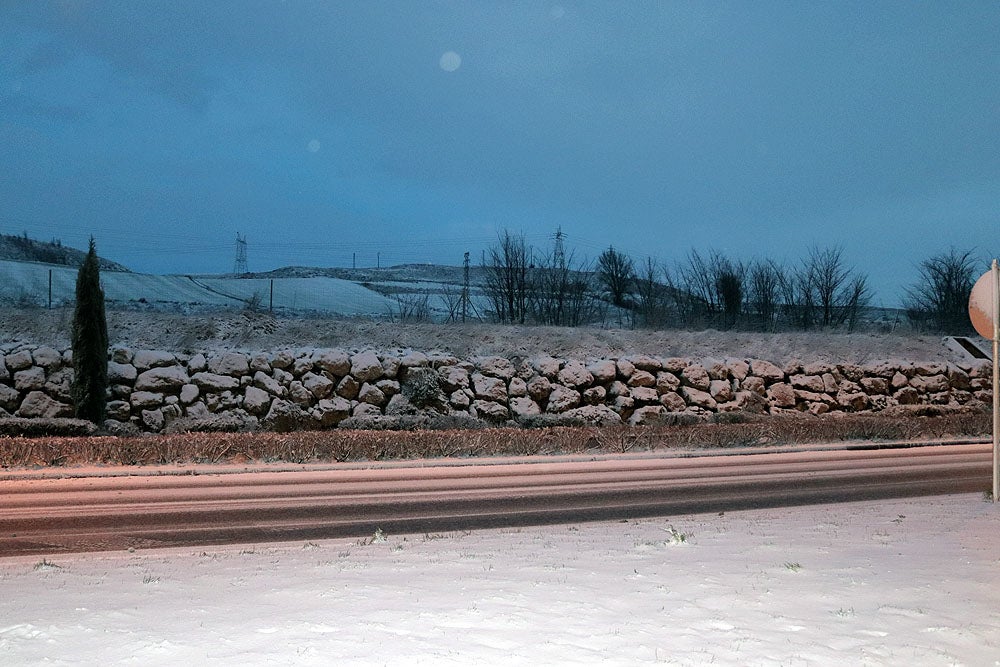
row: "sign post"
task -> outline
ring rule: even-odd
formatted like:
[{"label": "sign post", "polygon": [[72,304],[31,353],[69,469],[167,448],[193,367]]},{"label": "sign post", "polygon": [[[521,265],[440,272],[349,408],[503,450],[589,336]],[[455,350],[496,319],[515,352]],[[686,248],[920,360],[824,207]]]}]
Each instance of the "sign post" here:
[{"label": "sign post", "polygon": [[1000,300],[1000,269],[997,259],[993,259],[991,269],[980,277],[973,288],[969,302],[969,314],[974,327],[982,337],[992,339],[992,357],[993,385],[992,389],[993,407],[993,474],[992,497],[994,503],[998,502],[1000,494],[1000,362]]}]

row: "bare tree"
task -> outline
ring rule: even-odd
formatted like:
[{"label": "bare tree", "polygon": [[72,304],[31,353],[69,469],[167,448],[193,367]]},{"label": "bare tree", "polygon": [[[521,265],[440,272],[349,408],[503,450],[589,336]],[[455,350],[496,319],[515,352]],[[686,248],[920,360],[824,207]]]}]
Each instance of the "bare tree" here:
[{"label": "bare tree", "polygon": [[627,308],[631,306],[629,298],[632,284],[635,274],[633,260],[625,254],[616,250],[611,246],[598,257],[598,277],[610,296],[612,304],[619,308]]},{"label": "bare tree", "polygon": [[693,300],[690,308],[686,309],[692,316],[699,310],[711,314],[718,310],[717,294],[715,282],[715,275],[711,265],[711,258],[705,258],[696,250],[691,250],[688,255],[686,261],[677,268],[682,288]]},{"label": "bare tree", "polygon": [[533,319],[538,323],[559,326],[579,326],[594,316],[595,306],[592,289],[588,277],[591,269],[584,263],[577,265],[574,252],[567,255],[563,252],[554,251],[539,262],[530,272],[529,309]]},{"label": "bare tree", "polygon": [[811,274],[803,267],[792,269],[780,276],[779,287],[784,317],[791,325],[804,330],[810,328],[814,325],[815,293]]},{"label": "bare tree", "polygon": [[690,301],[684,309],[688,315],[688,324],[694,323],[701,318],[706,325],[730,327],[735,325],[742,310],[745,294],[746,266],[741,262],[732,260],[713,249],[705,256],[696,250],[692,250],[678,269],[681,283],[680,287],[687,295]]},{"label": "bare tree", "polygon": [[726,257],[713,253],[712,270],[714,274],[714,281],[716,296],[716,303],[720,304],[723,317],[723,323],[726,328],[734,327],[742,310],[745,289],[746,267],[742,262],[735,262]]},{"label": "bare tree", "polygon": [[429,302],[429,294],[425,293],[407,293],[394,296],[395,306],[389,306],[389,317],[392,322],[428,322],[431,318],[431,312]]},{"label": "bare tree", "polygon": [[523,235],[515,235],[506,230],[498,237],[498,244],[489,249],[485,270],[486,294],[493,308],[496,319],[501,323],[524,323],[528,312],[528,275],[532,252]]},{"label": "bare tree", "polygon": [[813,246],[799,268],[791,271],[782,284],[782,293],[790,319],[803,329],[816,325],[827,327],[837,327],[846,323],[853,330],[863,309],[867,306],[870,299],[870,292],[865,274],[858,273],[844,264],[842,247],[822,249]]},{"label": "bare tree", "polygon": [[819,309],[819,322],[824,326],[830,326],[835,324],[836,315],[835,311],[839,294],[843,288],[849,277],[849,273],[842,263],[842,247],[827,248],[822,250],[815,246],[810,249],[806,264],[806,270],[812,279],[812,283],[816,296],[816,304]]},{"label": "bare tree", "polygon": [[961,251],[951,248],[946,252],[940,253],[922,261],[919,266],[919,276],[917,282],[906,290],[905,306],[909,317],[914,323],[937,331],[961,334],[970,332],[972,328],[968,315],[968,299],[976,278],[976,261],[971,250]]},{"label": "bare tree", "polygon": [[748,306],[755,316],[759,327],[766,332],[774,329],[776,324],[776,318],[781,297],[781,286],[784,279],[784,269],[772,260],[763,260],[753,263],[750,269],[747,302]]},{"label": "bare tree", "polygon": [[864,308],[869,304],[871,297],[866,275],[860,274],[852,277],[841,297],[842,303],[839,318],[839,324],[846,323],[849,331],[854,331]]},{"label": "bare tree", "polygon": [[642,266],[635,280],[638,300],[637,306],[642,325],[649,328],[661,327],[665,325],[669,319],[670,279],[664,270],[661,278],[661,269],[652,257],[647,257],[646,261]]}]

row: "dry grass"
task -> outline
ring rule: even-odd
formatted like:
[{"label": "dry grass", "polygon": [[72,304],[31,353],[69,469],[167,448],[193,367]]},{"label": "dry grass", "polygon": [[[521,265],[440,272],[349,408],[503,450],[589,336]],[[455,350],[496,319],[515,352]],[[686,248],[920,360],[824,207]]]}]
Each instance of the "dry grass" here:
[{"label": "dry grass", "polygon": [[195,433],[125,437],[103,436],[65,437],[0,437],[0,468],[96,464],[133,466],[179,463],[316,462],[587,453],[615,453],[669,449],[758,447],[826,442],[917,440],[988,437],[992,427],[990,414],[979,410],[922,415],[915,412],[827,416],[731,417],[720,423],[641,427],[562,427],[531,429],[504,428],[422,431],[374,431],[342,430],[283,433]]}]

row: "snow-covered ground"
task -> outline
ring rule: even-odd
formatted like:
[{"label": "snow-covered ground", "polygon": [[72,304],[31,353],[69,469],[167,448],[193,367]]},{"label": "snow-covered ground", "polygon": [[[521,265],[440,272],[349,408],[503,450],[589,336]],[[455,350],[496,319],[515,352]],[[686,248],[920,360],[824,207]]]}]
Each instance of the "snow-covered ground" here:
[{"label": "snow-covered ground", "polygon": [[427,535],[387,535],[384,540],[345,540],[77,555],[0,560],[0,664],[124,664],[467,665],[474,664],[895,665],[1000,665],[1000,508],[973,494],[915,499],[683,516],[633,521]]},{"label": "snow-covered ground", "polygon": [[[253,297],[259,306],[266,309],[271,305],[271,281],[264,279],[245,279],[175,275],[158,275],[104,271],[100,277],[107,301],[113,305],[145,303],[174,308],[190,306],[241,308]],[[283,278],[274,280],[273,306],[278,309],[324,312],[350,316],[361,315],[388,316],[397,306],[396,302],[354,282],[333,278],[315,277],[311,278]],[[77,269],[38,263],[0,260],[0,303],[32,303],[36,305],[47,305],[49,292],[49,271],[52,276],[52,303],[56,306],[74,302]]]}]

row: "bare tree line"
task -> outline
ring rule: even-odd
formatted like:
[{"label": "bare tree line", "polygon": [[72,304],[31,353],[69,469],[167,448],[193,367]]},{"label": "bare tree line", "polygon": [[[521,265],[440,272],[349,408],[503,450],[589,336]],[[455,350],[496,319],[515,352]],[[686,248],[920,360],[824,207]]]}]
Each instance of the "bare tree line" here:
[{"label": "bare tree line", "polygon": [[[692,249],[684,259],[669,266],[650,257],[638,264],[624,252],[613,247],[604,250],[593,264],[558,251],[540,251],[528,244],[523,236],[505,230],[485,255],[485,292],[495,321],[518,324],[531,323],[570,326],[600,322],[635,327],[660,328],[706,328],[772,331],[783,329],[827,329],[856,330],[872,298],[867,275],[846,263],[843,247],[811,246],[800,261],[787,265],[770,258],[743,261],[712,249],[705,253]],[[920,328],[964,333],[970,328],[965,310],[977,265],[971,253],[952,250],[927,259],[919,265],[919,276],[913,287],[907,290],[906,311],[912,324]]]}]

